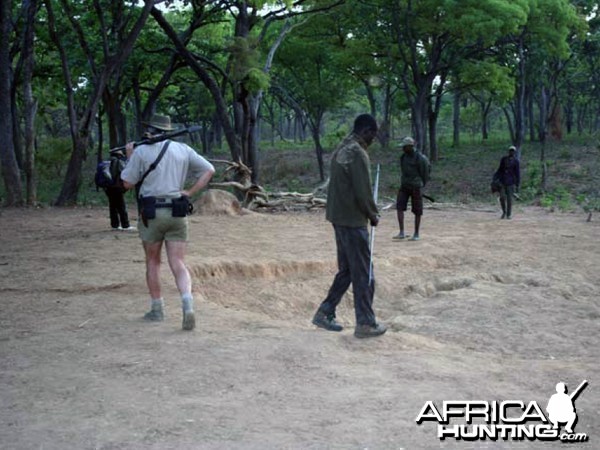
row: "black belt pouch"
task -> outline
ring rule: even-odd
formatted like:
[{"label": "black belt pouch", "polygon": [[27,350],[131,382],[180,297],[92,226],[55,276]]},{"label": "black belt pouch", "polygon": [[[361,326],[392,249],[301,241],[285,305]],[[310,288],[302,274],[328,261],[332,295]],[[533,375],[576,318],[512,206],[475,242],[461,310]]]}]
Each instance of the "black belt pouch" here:
[{"label": "black belt pouch", "polygon": [[156,198],[152,196],[147,197],[141,197],[141,205],[142,217],[147,220],[156,218]]},{"label": "black belt pouch", "polygon": [[190,213],[191,205],[187,196],[182,196],[172,200],[172,217],[186,217]]}]

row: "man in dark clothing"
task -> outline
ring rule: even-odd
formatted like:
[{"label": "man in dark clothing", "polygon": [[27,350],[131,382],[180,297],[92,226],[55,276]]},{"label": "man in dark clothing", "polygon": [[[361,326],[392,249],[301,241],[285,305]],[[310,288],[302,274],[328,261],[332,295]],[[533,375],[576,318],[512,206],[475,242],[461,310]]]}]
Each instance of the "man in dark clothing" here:
[{"label": "man in dark clothing", "polygon": [[337,249],[338,271],[326,298],[319,307],[313,319],[313,324],[330,331],[340,331],[344,328],[335,320],[337,307],[351,283],[353,287],[356,326],[354,334],[358,339],[383,335],[387,329],[384,325],[377,323],[372,307],[375,283],[374,279],[369,283],[370,258],[368,225],[377,226],[379,219],[378,210],[373,198],[370,173],[370,163],[366,150],[377,135],[377,125],[375,120],[370,114],[358,115],[354,123],[353,132],[341,142],[332,156],[330,180],[328,190],[326,217],[334,227]]},{"label": "man in dark clothing", "polygon": [[520,181],[520,168],[519,161],[516,157],[516,148],[510,145],[508,155],[501,158],[499,167],[495,175],[499,180],[501,184],[500,191],[500,201],[502,209],[502,214],[501,219],[511,219],[512,215],[512,200],[515,193],[519,191]]},{"label": "man in dark clothing", "polygon": [[124,195],[125,189],[120,178],[121,168],[125,166],[126,158],[122,152],[116,152],[111,157],[110,169],[111,177],[114,181],[114,185],[103,188],[109,200],[109,210],[111,226],[113,230],[122,230],[135,231],[134,227],[130,226]]},{"label": "man in dark clothing", "polygon": [[393,239],[405,239],[404,226],[404,213],[407,209],[409,198],[411,202],[411,209],[415,217],[414,233],[411,239],[415,241],[420,239],[419,232],[423,210],[423,201],[422,190],[429,180],[430,174],[430,164],[426,156],[416,150],[414,138],[407,137],[402,140],[402,147],[403,153],[400,158],[401,178],[401,186],[398,192],[396,205],[397,215],[400,231]]}]

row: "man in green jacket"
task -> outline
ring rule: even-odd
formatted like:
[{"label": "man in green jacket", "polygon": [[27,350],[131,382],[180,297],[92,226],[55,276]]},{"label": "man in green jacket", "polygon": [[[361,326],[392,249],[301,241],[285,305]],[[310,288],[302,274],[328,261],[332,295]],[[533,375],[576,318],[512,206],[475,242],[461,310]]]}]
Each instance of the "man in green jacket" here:
[{"label": "man in green jacket", "polygon": [[405,137],[401,144],[403,153],[400,159],[401,173],[401,186],[398,193],[396,205],[397,209],[397,215],[400,231],[393,239],[405,239],[404,226],[404,213],[407,209],[409,198],[411,201],[411,209],[415,217],[415,222],[414,233],[411,240],[420,240],[419,232],[423,210],[423,201],[422,190],[429,180],[430,174],[430,164],[426,156],[419,152],[415,148],[415,140],[411,137]]},{"label": "man in green jacket", "polygon": [[326,298],[319,307],[313,319],[313,324],[330,331],[340,331],[344,328],[336,320],[336,309],[351,282],[353,287],[356,324],[354,335],[358,338],[364,338],[382,335],[387,330],[384,325],[377,323],[372,307],[375,283],[374,279],[369,283],[370,258],[368,225],[377,226],[379,219],[378,209],[374,201],[371,182],[369,157],[366,150],[377,135],[377,123],[370,114],[358,115],[354,123],[353,132],[341,142],[332,156],[330,177],[327,200],[326,217],[334,227],[337,249],[338,271]]}]

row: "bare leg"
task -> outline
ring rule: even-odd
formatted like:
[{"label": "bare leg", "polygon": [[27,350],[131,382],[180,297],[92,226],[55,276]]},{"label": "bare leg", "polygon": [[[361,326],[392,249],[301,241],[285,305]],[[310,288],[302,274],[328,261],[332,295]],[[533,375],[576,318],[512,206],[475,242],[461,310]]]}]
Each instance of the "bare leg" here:
[{"label": "bare leg", "polygon": [[401,235],[404,235],[404,211],[403,211],[400,209],[398,209],[397,212],[397,217],[399,225]]},{"label": "bare leg", "polygon": [[177,287],[181,295],[187,294],[191,294],[191,278],[184,261],[186,252],[187,244],[185,241],[166,241],[166,249],[169,265],[175,279]]},{"label": "bare leg", "polygon": [[185,256],[187,245],[186,241],[167,241],[166,246],[168,261],[182,299],[183,320],[182,325],[183,330],[192,331],[195,327],[195,320],[193,298],[191,291],[192,287],[190,274],[185,264]]},{"label": "bare leg", "polygon": [[565,430],[569,433],[573,433],[573,426],[577,418],[576,414],[572,414],[572,415],[565,428]]},{"label": "bare leg", "polygon": [[143,242],[146,258],[146,280],[150,295],[152,299],[157,299],[161,298],[160,272],[161,260],[162,241],[153,243]]},{"label": "bare leg", "polygon": [[421,220],[422,215],[415,215],[415,226],[414,237],[419,237],[419,232]]}]

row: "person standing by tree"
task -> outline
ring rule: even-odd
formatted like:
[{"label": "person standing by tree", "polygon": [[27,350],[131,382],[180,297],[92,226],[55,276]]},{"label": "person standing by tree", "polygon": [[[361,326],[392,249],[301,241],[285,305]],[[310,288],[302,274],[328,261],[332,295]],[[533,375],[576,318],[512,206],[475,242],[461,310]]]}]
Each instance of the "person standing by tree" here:
[{"label": "person standing by tree", "polygon": [[[151,310],[143,316],[146,321],[164,321],[164,301],[161,294],[160,274],[162,245],[165,241],[168,261],[182,299],[183,319],[182,326],[183,330],[194,330],[195,322],[191,277],[184,261],[188,237],[188,198],[207,185],[215,171],[213,166],[186,144],[167,140],[153,144],[141,145],[134,150],[134,143],[127,143],[126,150],[129,161],[122,173],[124,187],[128,189],[135,187],[141,200],[142,209],[138,227],[146,258],[146,279],[151,299]],[[149,122],[143,123],[146,127],[145,137],[152,137],[173,130],[169,116],[154,115]],[[185,190],[184,186],[188,173],[196,180],[191,188]]]},{"label": "person standing by tree", "polygon": [[374,201],[371,183],[369,158],[366,150],[377,135],[377,123],[370,114],[362,114],[355,119],[353,132],[341,142],[332,156],[330,178],[327,197],[326,218],[332,223],[335,233],[337,251],[338,271],[326,298],[321,304],[314,316],[312,322],[316,326],[331,331],[340,331],[344,328],[336,320],[336,309],[351,283],[353,287],[356,324],[354,335],[359,339],[383,335],[387,327],[377,322],[372,308],[375,280],[369,280],[370,258],[368,225],[377,226],[379,219],[378,210]]},{"label": "person standing by tree", "polygon": [[502,214],[501,219],[512,219],[512,200],[515,193],[518,193],[520,184],[520,166],[519,161],[516,157],[516,149],[514,146],[510,146],[508,150],[508,155],[501,158],[499,167],[494,176],[500,181],[500,202],[502,210]]},{"label": "person standing by tree", "polygon": [[121,173],[126,163],[126,157],[122,151],[111,154],[109,169],[111,182],[113,183],[103,188],[108,198],[109,206],[110,223],[113,230],[136,230],[130,224],[126,203],[124,197],[125,188],[121,179]]},{"label": "person standing by tree", "polygon": [[420,240],[419,233],[421,221],[423,213],[423,199],[422,190],[430,179],[430,163],[426,156],[419,152],[415,148],[415,140],[411,137],[405,137],[402,142],[401,146],[403,153],[400,158],[401,180],[401,186],[398,192],[396,205],[398,222],[400,230],[398,235],[392,238],[398,240],[405,239],[404,218],[404,213],[407,209],[409,198],[411,201],[411,209],[415,217],[414,229],[414,233],[411,240]]}]

